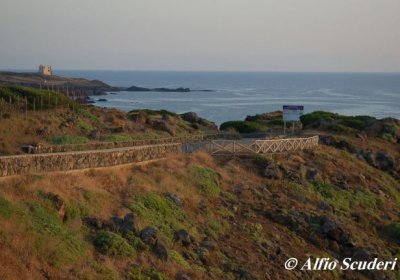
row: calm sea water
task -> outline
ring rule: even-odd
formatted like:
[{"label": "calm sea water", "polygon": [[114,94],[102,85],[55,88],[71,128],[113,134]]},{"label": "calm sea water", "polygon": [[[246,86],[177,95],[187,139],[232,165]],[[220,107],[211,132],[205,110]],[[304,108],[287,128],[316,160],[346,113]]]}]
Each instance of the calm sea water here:
[{"label": "calm sea water", "polygon": [[282,105],[304,105],[306,113],[318,110],[324,110],[349,115],[371,115],[379,118],[388,117],[395,117],[400,119],[400,73],[275,73],[267,72],[263,73],[237,72],[155,72],[133,71],[54,71],[57,75],[100,80],[114,86],[170,87],[168,88],[188,87],[194,90],[212,90],[212,92],[205,92],[195,91],[188,93],[127,92],[120,92],[115,95],[106,95],[107,102],[99,102],[95,105],[103,107],[112,107],[128,111],[134,109],[165,109],[179,113],[194,111],[200,116],[220,124],[228,120],[242,120],[248,115],[278,110],[282,110]]}]

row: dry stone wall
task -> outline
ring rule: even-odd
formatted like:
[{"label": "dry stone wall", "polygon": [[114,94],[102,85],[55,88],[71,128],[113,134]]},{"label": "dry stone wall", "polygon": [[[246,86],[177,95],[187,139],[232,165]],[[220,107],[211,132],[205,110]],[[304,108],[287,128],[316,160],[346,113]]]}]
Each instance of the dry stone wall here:
[{"label": "dry stone wall", "polygon": [[111,149],[115,148],[128,147],[148,145],[153,145],[173,143],[197,142],[213,140],[220,139],[240,139],[240,134],[215,134],[213,135],[193,135],[186,137],[175,137],[155,139],[141,140],[122,141],[114,142],[107,142],[87,143],[81,144],[61,145],[57,145],[34,147],[29,147],[29,150],[25,147],[24,151],[28,153],[38,154],[47,153],[55,153],[73,151],[92,150]]},{"label": "dry stone wall", "polygon": [[0,157],[0,177],[33,173],[76,170],[90,168],[107,167],[156,159],[163,158],[172,155],[177,155],[182,153],[182,145],[178,143],[171,144],[153,145],[111,149],[107,150],[87,151],[59,153],[54,153],[27,155],[6,156]]}]

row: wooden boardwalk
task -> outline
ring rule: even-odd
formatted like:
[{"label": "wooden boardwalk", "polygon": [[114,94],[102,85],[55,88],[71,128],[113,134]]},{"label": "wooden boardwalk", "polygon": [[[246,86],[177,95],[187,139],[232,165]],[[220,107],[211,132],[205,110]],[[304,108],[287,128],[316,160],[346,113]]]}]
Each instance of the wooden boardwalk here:
[{"label": "wooden boardwalk", "polygon": [[258,154],[263,154],[268,155],[286,153],[293,151],[299,150],[316,148],[318,145],[318,135],[306,138],[271,139],[261,140],[214,140],[206,142],[194,143],[185,143],[183,149],[184,152],[191,153],[189,152],[203,151],[211,154],[212,155],[236,156]]}]

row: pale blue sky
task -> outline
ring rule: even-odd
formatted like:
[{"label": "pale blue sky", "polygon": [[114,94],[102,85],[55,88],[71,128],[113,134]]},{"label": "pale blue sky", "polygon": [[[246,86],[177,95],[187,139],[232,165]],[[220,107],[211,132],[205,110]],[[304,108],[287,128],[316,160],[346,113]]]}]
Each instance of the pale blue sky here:
[{"label": "pale blue sky", "polygon": [[394,0],[108,0],[0,0],[0,68],[23,69],[36,69],[40,63],[51,64],[54,69],[186,70],[267,71],[329,71],[400,72],[400,0]]}]

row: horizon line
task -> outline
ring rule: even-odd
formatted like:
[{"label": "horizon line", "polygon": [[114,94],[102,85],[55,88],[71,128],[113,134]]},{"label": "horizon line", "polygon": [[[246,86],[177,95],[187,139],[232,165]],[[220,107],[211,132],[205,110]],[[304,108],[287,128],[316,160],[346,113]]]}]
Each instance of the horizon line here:
[{"label": "horizon line", "polygon": [[[52,69],[53,72],[62,71],[104,71],[127,72],[185,72],[201,72],[224,73],[319,73],[323,74],[324,73],[331,74],[337,73],[370,74],[400,74],[400,71],[396,72],[386,71],[297,71],[285,70],[281,71],[265,70],[144,70],[122,69]],[[4,68],[0,70],[0,72],[24,71],[34,71],[28,73],[35,73],[38,71],[34,69],[20,69]]]}]

